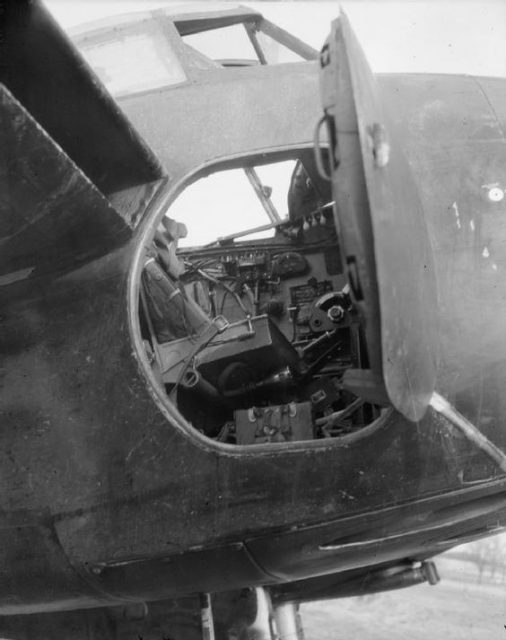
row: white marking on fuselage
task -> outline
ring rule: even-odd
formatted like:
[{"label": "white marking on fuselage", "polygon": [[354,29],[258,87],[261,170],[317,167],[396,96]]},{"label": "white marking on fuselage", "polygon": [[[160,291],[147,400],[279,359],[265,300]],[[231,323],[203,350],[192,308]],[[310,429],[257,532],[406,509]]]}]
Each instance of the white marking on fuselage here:
[{"label": "white marking on fuselage", "polygon": [[460,214],[458,207],[457,202],[453,202],[452,206],[456,220],[456,224],[458,229],[461,229],[462,223],[461,225]]},{"label": "white marking on fuselage", "polygon": [[504,190],[499,187],[494,187],[490,189],[489,190],[487,194],[488,199],[492,202],[500,202],[504,199],[505,195],[505,194]]}]

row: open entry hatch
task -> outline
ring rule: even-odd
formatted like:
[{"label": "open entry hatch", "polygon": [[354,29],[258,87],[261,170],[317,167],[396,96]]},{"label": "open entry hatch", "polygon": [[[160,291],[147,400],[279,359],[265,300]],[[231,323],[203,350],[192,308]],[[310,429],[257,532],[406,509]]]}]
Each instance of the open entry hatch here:
[{"label": "open entry hatch", "polygon": [[321,87],[324,112],[319,128],[326,123],[331,147],[331,179],[337,214],[342,253],[353,301],[363,319],[370,366],[368,371],[348,371],[349,383],[359,389],[374,386],[385,389],[391,404],[411,421],[420,419],[428,406],[435,382],[436,368],[435,318],[437,301],[431,249],[425,223],[425,218],[414,177],[402,150],[402,141],[396,136],[395,123],[383,104],[380,89],[345,14],[333,23],[331,34],[321,51]]},{"label": "open entry hatch", "polygon": [[240,158],[221,166],[210,167],[198,179],[190,181],[166,212],[144,257],[140,283],[139,319],[142,343],[163,401],[174,406],[194,429],[217,442],[238,445],[272,444],[281,445],[289,442],[363,437],[363,429],[379,419],[385,409],[381,398],[361,398],[343,385],[343,377],[348,370],[361,370],[367,365],[362,332],[351,302],[340,256],[330,184],[318,177],[312,147]]}]

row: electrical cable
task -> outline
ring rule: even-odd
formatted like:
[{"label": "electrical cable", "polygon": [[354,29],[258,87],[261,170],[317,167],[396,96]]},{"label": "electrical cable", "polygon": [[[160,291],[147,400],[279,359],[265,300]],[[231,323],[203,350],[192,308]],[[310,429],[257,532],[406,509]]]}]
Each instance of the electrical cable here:
[{"label": "electrical cable", "polygon": [[251,313],[248,312],[241,299],[239,295],[230,287],[223,282],[215,278],[204,271],[198,268],[197,272],[204,278],[212,282],[217,286],[221,286],[233,296],[237,302],[239,306],[247,318],[251,317]]}]

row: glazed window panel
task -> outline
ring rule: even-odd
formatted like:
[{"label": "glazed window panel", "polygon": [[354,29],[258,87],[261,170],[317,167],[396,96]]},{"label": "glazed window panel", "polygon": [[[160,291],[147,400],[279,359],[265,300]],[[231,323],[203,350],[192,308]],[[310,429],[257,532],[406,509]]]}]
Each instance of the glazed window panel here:
[{"label": "glazed window panel", "polygon": [[140,26],[120,28],[114,31],[114,39],[108,34],[106,39],[89,38],[79,45],[82,54],[109,91],[115,98],[186,82],[186,76],[179,60],[162,31],[156,24],[145,22]]}]

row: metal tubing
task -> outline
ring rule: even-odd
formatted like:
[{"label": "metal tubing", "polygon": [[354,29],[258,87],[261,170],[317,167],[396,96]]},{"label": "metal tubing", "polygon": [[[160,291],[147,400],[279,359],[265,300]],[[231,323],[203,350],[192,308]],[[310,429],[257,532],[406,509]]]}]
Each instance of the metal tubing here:
[{"label": "metal tubing", "polygon": [[272,224],[277,224],[281,222],[281,218],[279,215],[270,198],[266,193],[262,184],[254,168],[245,166],[244,171],[263,206]]},{"label": "metal tubing", "polygon": [[212,608],[211,597],[209,593],[200,593],[199,598],[200,602],[201,616],[202,636],[202,640],[215,640],[215,635],[214,622]]},{"label": "metal tubing", "polygon": [[261,587],[255,588],[256,606],[257,604],[255,620],[246,630],[245,636],[246,640],[278,640],[274,631],[274,619],[271,599],[270,594],[267,590]]},{"label": "metal tubing", "polygon": [[210,400],[216,402],[223,402],[223,398],[214,386],[202,377],[198,371],[194,369],[187,369],[181,379],[180,386],[205,396]]},{"label": "metal tubing", "polygon": [[274,606],[274,616],[279,640],[304,640],[304,635],[297,603],[292,602],[288,602]]}]

